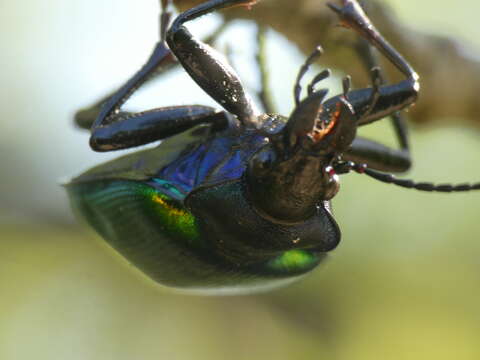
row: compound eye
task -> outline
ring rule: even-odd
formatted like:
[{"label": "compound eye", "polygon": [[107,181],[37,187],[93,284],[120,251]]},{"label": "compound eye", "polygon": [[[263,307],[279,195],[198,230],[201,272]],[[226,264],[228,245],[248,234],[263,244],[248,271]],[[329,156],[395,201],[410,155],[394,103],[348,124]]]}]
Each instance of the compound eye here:
[{"label": "compound eye", "polygon": [[325,188],[323,196],[323,200],[330,200],[338,193],[340,186],[340,182],[339,178],[332,166],[327,166],[324,170],[324,174]]},{"label": "compound eye", "polygon": [[271,147],[267,146],[254,155],[251,162],[251,168],[255,174],[260,175],[267,171],[269,171],[271,167],[275,162],[277,158],[275,151]]}]

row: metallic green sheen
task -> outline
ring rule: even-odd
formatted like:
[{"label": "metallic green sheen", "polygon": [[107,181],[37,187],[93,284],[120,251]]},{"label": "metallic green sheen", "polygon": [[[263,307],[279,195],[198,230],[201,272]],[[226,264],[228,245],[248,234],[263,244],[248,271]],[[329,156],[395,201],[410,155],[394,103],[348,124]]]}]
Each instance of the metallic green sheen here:
[{"label": "metallic green sheen", "polygon": [[319,260],[319,256],[307,251],[303,250],[291,250],[285,252],[281,255],[268,262],[267,267],[275,271],[283,272],[287,273],[292,272],[296,272],[301,271],[307,269],[312,269],[318,264]]},{"label": "metallic green sheen", "polygon": [[306,251],[289,251],[272,260],[240,267],[215,254],[209,235],[201,232],[197,218],[184,208],[183,203],[164,194],[142,181],[124,180],[98,180],[92,181],[70,183],[67,187],[73,207],[104,239],[133,265],[154,280],[161,284],[195,292],[236,293],[265,290],[285,284],[295,280],[319,262],[319,257],[313,254],[309,257]]},{"label": "metallic green sheen", "polygon": [[154,188],[137,183],[134,187],[138,187],[137,192],[144,198],[146,209],[150,208],[156,215],[160,224],[162,224],[165,235],[178,239],[189,244],[198,244],[199,238],[198,229],[193,215],[184,209],[182,205],[177,201],[175,201],[170,197],[157,191]]}]

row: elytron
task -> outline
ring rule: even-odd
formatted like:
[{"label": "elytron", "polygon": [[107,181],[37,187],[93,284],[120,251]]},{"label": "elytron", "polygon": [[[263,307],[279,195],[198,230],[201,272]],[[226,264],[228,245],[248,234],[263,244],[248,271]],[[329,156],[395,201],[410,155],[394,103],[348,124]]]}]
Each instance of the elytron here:
[{"label": "elytron", "polygon": [[[306,87],[306,96],[302,84],[304,75],[323,50],[317,47],[300,69],[294,89],[295,108],[288,117],[275,114],[265,100],[263,111],[257,110],[235,72],[214,49],[193,37],[184,24],[205,14],[236,5],[252,7],[254,0],[210,0],[180,14],[170,23],[171,14],[166,1],[162,1],[161,37],[146,65],[98,109],[93,108],[77,113],[77,125],[91,131],[90,144],[96,152],[130,148],[165,139],[159,146],[127,155],[96,167],[73,179],[67,186],[73,207],[105,240],[131,263],[158,283],[190,291],[235,292],[270,288],[293,281],[315,268],[340,241],[340,230],[332,215],[330,201],[339,190],[339,175],[354,171],[366,174],[378,180],[420,190],[450,192],[480,189],[480,184],[438,185],[399,179],[385,172],[404,172],[410,167],[410,157],[405,127],[400,111],[415,103],[419,89],[419,77],[410,65],[378,32],[355,0],[341,0],[341,6],[329,4],[344,26],[357,32],[365,45],[362,56],[371,73],[372,87],[352,90],[348,76],[343,80],[343,93],[326,99],[328,90],[316,88],[329,74],[328,70],[321,71]],[[171,106],[135,113],[123,111],[121,107],[134,92],[152,76],[165,71],[178,62],[194,81],[221,106],[224,110],[198,105]],[[391,116],[401,149],[394,149],[356,135],[357,127]],[[370,50],[371,45],[403,74],[404,79],[388,86]]]}]

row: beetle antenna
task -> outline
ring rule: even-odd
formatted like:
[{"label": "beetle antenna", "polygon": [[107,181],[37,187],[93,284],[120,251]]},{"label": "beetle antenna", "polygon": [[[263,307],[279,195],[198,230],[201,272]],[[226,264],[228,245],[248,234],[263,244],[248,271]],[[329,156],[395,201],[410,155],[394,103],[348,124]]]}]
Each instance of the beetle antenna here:
[{"label": "beetle antenna", "polygon": [[298,73],[295,84],[294,89],[294,98],[296,106],[298,106],[300,102],[300,95],[302,88],[300,83],[302,79],[313,63],[315,61],[323,54],[323,50],[321,46],[317,46],[315,49],[309,56],[301,67]]},{"label": "beetle antenna", "polygon": [[350,162],[342,162],[335,165],[335,171],[339,174],[349,173],[352,170],[360,174],[365,174],[381,182],[393,184],[401,187],[429,192],[462,192],[476,190],[480,190],[480,182],[471,184],[470,183],[454,184],[447,183],[445,184],[435,184],[428,182],[418,182],[408,179],[400,179],[394,176],[393,174],[385,173],[368,168],[366,164],[358,164],[348,161]]}]

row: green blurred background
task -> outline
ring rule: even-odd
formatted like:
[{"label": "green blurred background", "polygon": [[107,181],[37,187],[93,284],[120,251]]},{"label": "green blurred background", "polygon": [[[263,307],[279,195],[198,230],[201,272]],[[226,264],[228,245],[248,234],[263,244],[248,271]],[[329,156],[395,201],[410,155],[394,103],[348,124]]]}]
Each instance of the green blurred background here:
[{"label": "green blurred background", "polygon": [[[153,284],[106,247],[94,234],[78,225],[72,216],[61,183],[93,165],[119,155],[93,153],[87,146],[88,135],[72,127],[72,113],[121,83],[142,64],[157,36],[157,0],[49,1],[16,2],[3,0],[0,4],[1,87],[0,138],[0,360],[45,359],[248,359],[252,358],[299,359],[460,359],[480,360],[480,219],[479,215],[480,193],[445,195],[419,193],[378,183],[358,175],[343,176],[341,193],[334,200],[335,213],[343,234],[342,243],[332,254],[329,261],[299,283],[265,294],[237,297],[199,297],[179,295]],[[451,127],[411,131],[415,167],[409,176],[419,180],[458,181],[480,179],[479,130]],[[455,8],[450,2],[389,0],[402,21],[423,30],[458,37],[473,54],[480,54],[478,16],[480,8],[478,1],[463,1]],[[291,90],[296,70],[305,57],[278,35],[270,34],[269,47],[276,100],[281,113],[288,114],[292,107]],[[169,104],[212,103],[179,70],[135,97],[131,105],[140,108]],[[235,33],[235,60],[247,85],[257,86],[251,62],[252,26],[240,22],[229,34]],[[367,133],[382,139],[391,137],[388,125],[371,126]],[[192,27],[200,33],[218,20],[210,16]]]}]

